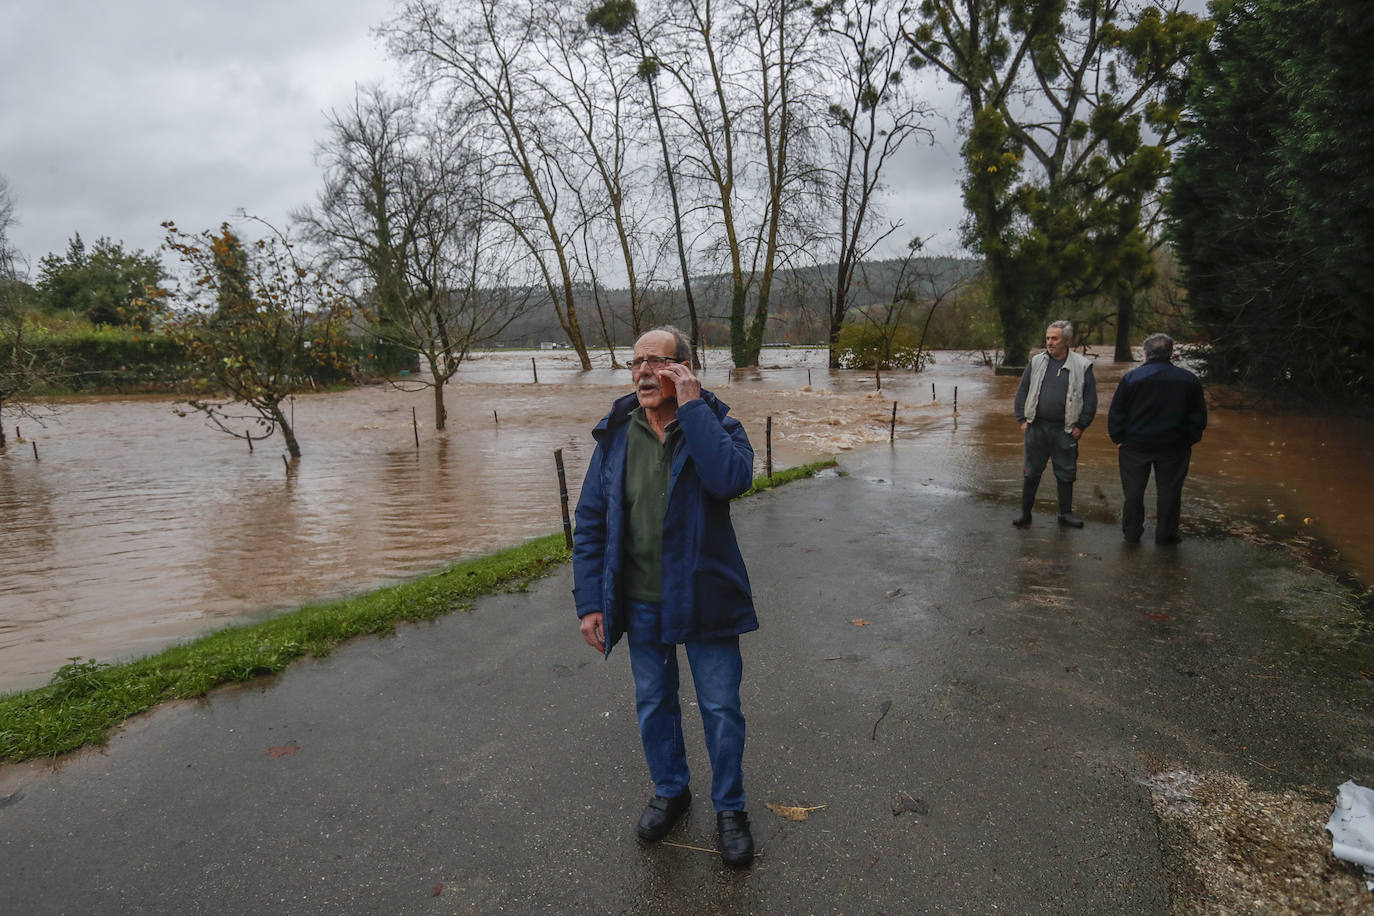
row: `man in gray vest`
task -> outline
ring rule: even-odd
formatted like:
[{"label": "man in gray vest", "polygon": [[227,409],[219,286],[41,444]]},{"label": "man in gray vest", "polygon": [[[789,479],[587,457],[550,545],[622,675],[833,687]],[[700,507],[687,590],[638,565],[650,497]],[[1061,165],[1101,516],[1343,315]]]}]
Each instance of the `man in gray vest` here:
[{"label": "man in gray vest", "polygon": [[1052,462],[1057,485],[1059,525],[1081,529],[1084,523],[1072,514],[1073,489],[1077,468],[1078,441],[1095,416],[1097,399],[1091,361],[1071,349],[1073,330],[1069,322],[1061,320],[1049,324],[1046,333],[1046,350],[1030,359],[1020,381],[1015,399],[1015,415],[1024,435],[1023,481],[1021,513],[1012,523],[1019,528],[1030,526],[1036,493],[1047,461]]}]

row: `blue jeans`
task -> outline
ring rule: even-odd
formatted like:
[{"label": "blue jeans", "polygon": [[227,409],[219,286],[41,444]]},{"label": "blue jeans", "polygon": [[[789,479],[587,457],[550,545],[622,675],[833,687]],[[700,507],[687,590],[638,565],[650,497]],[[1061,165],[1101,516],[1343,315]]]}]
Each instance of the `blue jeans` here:
[{"label": "blue jeans", "polygon": [[[635,684],[637,713],[646,760],[657,796],[676,797],[688,788],[690,777],[683,736],[679,698],[679,671],[676,645],[661,643],[659,605],[631,600],[629,606],[627,639]],[[738,637],[724,639],[692,641],[685,644],[697,695],[712,772],[712,801],[716,811],[737,811],[745,809],[742,768],[745,728],[739,693],[743,669]]]}]

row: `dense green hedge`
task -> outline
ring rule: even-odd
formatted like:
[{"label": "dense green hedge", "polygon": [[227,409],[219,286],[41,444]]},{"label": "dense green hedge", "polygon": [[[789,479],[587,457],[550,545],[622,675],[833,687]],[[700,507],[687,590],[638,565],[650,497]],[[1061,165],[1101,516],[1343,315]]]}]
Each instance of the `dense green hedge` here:
[{"label": "dense green hedge", "polygon": [[[70,391],[125,391],[172,390],[182,387],[191,373],[185,350],[165,334],[129,327],[67,323],[55,324],[38,322],[30,324],[25,332],[25,345],[37,351],[41,363],[49,367],[54,390]],[[359,371],[371,375],[393,375],[404,369],[413,371],[417,365],[414,353],[401,347],[359,337],[350,349],[352,361]],[[350,370],[321,370],[315,377],[316,384],[328,386],[352,382]]]},{"label": "dense green hedge", "polygon": [[57,369],[52,375],[57,384],[72,390],[156,388],[171,386],[186,376],[184,351],[175,342],[161,334],[127,327],[64,325],[56,328],[38,328],[25,339],[27,344],[38,351],[42,362]]}]

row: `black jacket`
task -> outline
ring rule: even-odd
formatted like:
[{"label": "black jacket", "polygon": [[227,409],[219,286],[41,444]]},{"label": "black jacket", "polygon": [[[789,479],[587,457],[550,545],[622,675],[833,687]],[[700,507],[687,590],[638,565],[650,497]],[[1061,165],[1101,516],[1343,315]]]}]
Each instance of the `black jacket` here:
[{"label": "black jacket", "polygon": [[1171,450],[1187,448],[1200,441],[1207,422],[1205,399],[1201,384],[1194,374],[1167,361],[1150,361],[1126,373],[1115,392],[1108,414],[1108,435],[1114,443],[1141,450]]}]

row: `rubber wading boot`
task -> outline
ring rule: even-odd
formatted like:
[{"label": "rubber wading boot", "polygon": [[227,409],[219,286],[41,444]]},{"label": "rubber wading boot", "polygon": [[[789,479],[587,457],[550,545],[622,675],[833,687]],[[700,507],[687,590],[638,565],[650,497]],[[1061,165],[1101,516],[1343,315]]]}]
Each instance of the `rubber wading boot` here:
[{"label": "rubber wading boot", "polygon": [[1021,513],[1012,523],[1015,527],[1022,528],[1029,526],[1032,520],[1032,510],[1039,483],[1039,478],[1023,478],[1023,485],[1021,505]]},{"label": "rubber wading boot", "polygon": [[1080,529],[1084,527],[1084,522],[1072,514],[1073,490],[1073,482],[1057,481],[1058,499],[1059,510],[1058,521],[1060,525]]}]

